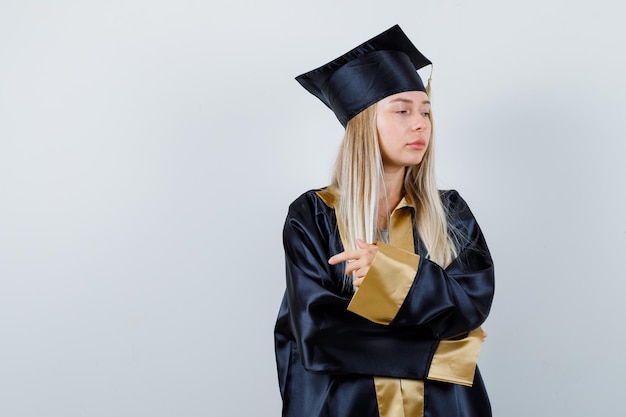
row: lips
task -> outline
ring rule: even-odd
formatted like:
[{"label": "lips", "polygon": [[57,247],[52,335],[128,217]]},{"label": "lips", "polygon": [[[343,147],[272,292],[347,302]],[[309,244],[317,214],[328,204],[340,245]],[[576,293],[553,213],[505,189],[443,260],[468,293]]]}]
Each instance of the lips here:
[{"label": "lips", "polygon": [[420,150],[422,150],[426,148],[426,141],[420,139],[413,142],[407,144],[407,146],[413,149]]}]

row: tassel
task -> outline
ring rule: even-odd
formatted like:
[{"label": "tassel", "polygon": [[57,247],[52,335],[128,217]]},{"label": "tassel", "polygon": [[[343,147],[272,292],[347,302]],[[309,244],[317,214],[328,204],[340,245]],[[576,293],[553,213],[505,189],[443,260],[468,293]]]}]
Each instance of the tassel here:
[{"label": "tassel", "polygon": [[431,64],[431,68],[430,73],[427,84],[426,89],[426,93],[430,99],[431,97],[431,88],[432,76],[434,67],[435,66]]}]

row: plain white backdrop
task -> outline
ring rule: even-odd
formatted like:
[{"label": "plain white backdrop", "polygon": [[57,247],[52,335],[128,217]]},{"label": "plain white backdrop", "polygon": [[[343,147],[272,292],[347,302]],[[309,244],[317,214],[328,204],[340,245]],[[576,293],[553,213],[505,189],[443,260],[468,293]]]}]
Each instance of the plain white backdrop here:
[{"label": "plain white backdrop", "polygon": [[622,403],[624,356],[626,213],[625,183],[626,60],[622,48],[626,35],[618,3],[610,0],[446,1],[193,1],[189,0],[27,1],[3,0],[0,4],[0,415],[10,417],[73,416],[279,416],[280,405],[273,352],[273,326],[284,287],[281,232],[288,204],[305,190],[326,185],[343,130],[332,114],[292,78],[322,64],[397,23],[435,64],[433,94],[440,187],[460,190],[480,222],[496,261],[497,291],[479,364],[498,417],[619,415]]}]

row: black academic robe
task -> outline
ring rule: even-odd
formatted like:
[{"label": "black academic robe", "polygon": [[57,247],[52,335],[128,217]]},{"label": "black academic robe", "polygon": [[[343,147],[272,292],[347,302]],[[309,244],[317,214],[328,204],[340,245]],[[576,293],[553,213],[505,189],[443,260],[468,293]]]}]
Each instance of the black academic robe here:
[{"label": "black academic robe", "polygon": [[491,409],[485,388],[475,363],[482,335],[481,325],[489,313],[494,291],[493,263],[481,231],[468,206],[455,190],[442,192],[441,197],[449,217],[450,229],[459,245],[459,256],[445,269],[430,261],[413,225],[414,209],[404,200],[394,212],[390,224],[390,245],[380,243],[376,258],[357,293],[344,286],[344,265],[329,265],[328,258],[344,250],[337,228],[334,206],[336,200],[331,188],[306,192],[290,205],[284,228],[284,240],[287,286],[275,328],[275,344],[280,392],[283,400],[283,417],[491,417]]}]

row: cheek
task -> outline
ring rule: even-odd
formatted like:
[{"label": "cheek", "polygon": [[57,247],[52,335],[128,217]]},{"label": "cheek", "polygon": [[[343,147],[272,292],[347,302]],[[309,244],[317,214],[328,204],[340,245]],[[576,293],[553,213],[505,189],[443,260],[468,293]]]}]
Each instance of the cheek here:
[{"label": "cheek", "polygon": [[389,135],[386,129],[378,127],[378,144],[381,155],[382,156],[384,162],[387,158],[389,149]]},{"label": "cheek", "polygon": [[393,134],[395,123],[391,115],[383,112],[378,112],[376,116],[376,124],[379,135],[383,135],[388,136]]},{"label": "cheek", "polygon": [[392,130],[384,126],[378,127],[378,142],[380,150],[384,153],[392,145],[394,136],[395,136]]},{"label": "cheek", "polygon": [[387,138],[389,135],[387,127],[385,122],[379,117],[377,117],[376,126],[377,130],[379,147],[382,149],[383,148]]},{"label": "cheek", "polygon": [[426,131],[427,140],[431,141],[430,140],[432,135],[432,125],[433,124],[429,123],[428,124]]},{"label": "cheek", "polygon": [[379,138],[379,142],[383,142],[388,143],[392,141],[394,137],[398,136],[398,130],[397,126],[393,123],[384,119],[377,119],[377,129]]}]

